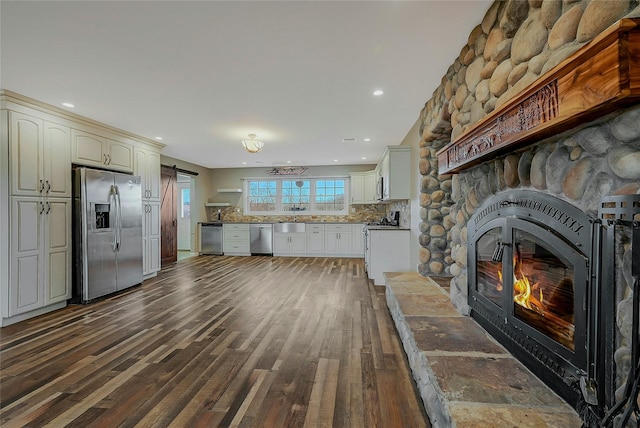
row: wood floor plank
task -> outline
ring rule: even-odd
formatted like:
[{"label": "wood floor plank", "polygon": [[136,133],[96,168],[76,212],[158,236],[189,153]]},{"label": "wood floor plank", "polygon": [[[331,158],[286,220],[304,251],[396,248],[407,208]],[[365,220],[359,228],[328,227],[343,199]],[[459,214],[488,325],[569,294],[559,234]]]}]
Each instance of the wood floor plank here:
[{"label": "wood floor plank", "polygon": [[159,275],[138,286],[88,305],[71,305],[64,309],[0,329],[0,425],[4,427],[218,427],[429,427],[429,422],[413,382],[405,356],[386,307],[384,287],[375,286],[366,278],[362,259],[349,258],[200,256],[186,259],[163,268]]}]

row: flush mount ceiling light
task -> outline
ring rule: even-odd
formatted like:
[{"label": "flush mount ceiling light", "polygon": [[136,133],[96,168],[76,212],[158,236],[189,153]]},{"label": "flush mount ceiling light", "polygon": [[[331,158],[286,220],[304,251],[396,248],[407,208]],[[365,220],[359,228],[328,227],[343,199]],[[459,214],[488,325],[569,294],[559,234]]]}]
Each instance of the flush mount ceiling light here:
[{"label": "flush mount ceiling light", "polygon": [[248,135],[249,139],[248,140],[244,140],[242,141],[242,145],[247,152],[251,153],[255,153],[260,152],[264,145],[264,143],[260,141],[256,140],[256,135],[254,134],[250,134]]}]

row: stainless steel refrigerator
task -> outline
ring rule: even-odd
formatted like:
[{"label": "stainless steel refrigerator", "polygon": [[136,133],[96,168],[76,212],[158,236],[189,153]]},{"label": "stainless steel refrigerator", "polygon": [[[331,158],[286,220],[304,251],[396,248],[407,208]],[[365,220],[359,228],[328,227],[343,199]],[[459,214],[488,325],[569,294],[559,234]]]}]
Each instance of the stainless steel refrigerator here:
[{"label": "stainless steel refrigerator", "polygon": [[76,166],[73,170],[74,209],[73,216],[74,244],[74,294],[73,301],[85,303],[97,298],[141,283],[143,279],[142,212],[141,179],[137,176]]}]

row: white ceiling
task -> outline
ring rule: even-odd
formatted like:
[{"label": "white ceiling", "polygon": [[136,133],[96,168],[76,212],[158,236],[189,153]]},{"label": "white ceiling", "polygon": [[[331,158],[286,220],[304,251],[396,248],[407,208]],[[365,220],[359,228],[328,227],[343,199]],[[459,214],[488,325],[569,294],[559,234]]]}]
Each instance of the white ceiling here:
[{"label": "white ceiling", "polygon": [[[400,144],[419,116],[421,110],[468,39],[469,33],[481,20],[493,0],[457,1],[166,1],[0,1],[1,68],[0,87],[58,106],[71,101],[75,113],[148,138],[162,137],[166,155],[211,168],[285,165],[288,160],[294,165],[376,164],[385,146]],[[266,145],[261,153],[247,154],[239,142],[252,132]],[[381,98],[371,95],[376,88],[385,91]],[[355,138],[356,142],[343,142],[343,138]]]}]

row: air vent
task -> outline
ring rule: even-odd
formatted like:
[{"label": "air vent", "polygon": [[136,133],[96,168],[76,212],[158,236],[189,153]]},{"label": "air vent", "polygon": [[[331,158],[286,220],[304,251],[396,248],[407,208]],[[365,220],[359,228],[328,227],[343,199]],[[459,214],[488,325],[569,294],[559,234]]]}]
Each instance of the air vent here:
[{"label": "air vent", "polygon": [[343,138],[342,141],[344,143],[356,142],[356,138],[352,138],[354,137],[350,138]]}]

